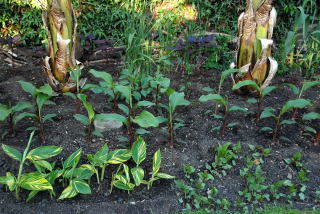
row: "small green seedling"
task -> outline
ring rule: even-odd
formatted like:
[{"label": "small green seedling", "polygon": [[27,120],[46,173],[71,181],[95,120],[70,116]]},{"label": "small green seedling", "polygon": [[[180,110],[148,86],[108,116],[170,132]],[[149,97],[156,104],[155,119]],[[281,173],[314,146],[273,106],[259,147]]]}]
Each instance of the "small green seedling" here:
[{"label": "small green seedling", "polygon": [[88,116],[80,114],[75,114],[74,117],[77,120],[87,127],[87,131],[86,138],[88,143],[91,143],[92,141],[92,135],[102,136],[101,135],[99,132],[95,131],[94,130],[93,124],[96,114],[94,110],[92,105],[87,102],[87,96],[83,94],[78,94],[77,96],[79,100],[81,100],[87,112],[87,114]]},{"label": "small green seedling", "polygon": [[275,125],[274,129],[273,129],[269,127],[264,127],[260,130],[262,131],[273,131],[273,142],[275,142],[279,131],[283,125],[291,125],[297,123],[293,120],[288,120],[286,119],[282,120],[283,115],[291,110],[296,109],[301,109],[312,105],[311,102],[305,99],[296,99],[294,100],[290,100],[286,102],[277,116],[273,113],[276,111],[272,108],[265,108],[261,114],[259,119],[269,118],[273,118],[275,121]]},{"label": "small green seedling", "polygon": [[[43,173],[44,169],[51,171],[53,170],[54,165],[45,160],[58,155],[62,151],[62,147],[52,146],[44,146],[36,148],[30,151],[29,150],[31,146],[33,136],[35,131],[33,131],[30,136],[27,146],[22,155],[18,150],[3,144],[2,147],[3,151],[10,157],[15,160],[19,161],[19,169],[17,177],[11,172],[6,172],[6,176],[0,177],[0,183],[6,184],[10,191],[15,191],[17,200],[20,200],[20,189],[24,189],[32,191],[28,194],[27,202],[31,199],[40,191],[48,191],[54,194],[52,184],[49,180],[53,180],[53,174],[47,174]],[[27,159],[34,164],[38,171],[29,173],[23,174],[23,170]]]},{"label": "small green seedling", "polygon": [[79,194],[91,194],[91,189],[89,185],[89,181],[92,176],[95,172],[95,171],[94,167],[88,164],[84,164],[78,167],[77,166],[80,160],[82,150],[81,148],[71,154],[62,164],[63,168],[61,172],[62,179],[64,184],[68,183],[68,186],[64,189],[59,198],[61,200],[67,198],[72,198]]},{"label": "small green seedling", "polygon": [[[303,127],[305,131],[309,134],[314,135],[314,145],[320,145],[320,132],[316,130],[316,129],[306,125],[303,126]],[[319,120],[320,120],[320,114],[316,112],[310,112],[308,113],[303,115],[302,120],[306,121]]]},{"label": "small green seedling", "polygon": [[[282,84],[285,86],[289,87],[296,96],[297,99],[301,99],[306,91],[311,88],[316,86],[320,86],[320,82],[319,80],[316,80],[312,81],[306,81],[302,84],[301,88],[299,88],[293,84],[289,83]],[[298,108],[293,109],[292,120],[296,120],[298,113]]]},{"label": "small green seedling", "polygon": [[220,130],[220,135],[223,136],[225,135],[225,131],[228,126],[228,128],[236,126],[238,123],[236,122],[228,123],[228,117],[231,112],[238,111],[245,112],[248,110],[245,108],[243,108],[235,105],[231,106],[230,105],[228,101],[228,99],[223,98],[221,95],[217,94],[209,94],[207,95],[202,95],[199,99],[200,102],[214,101],[220,104],[224,107],[224,115],[222,116],[218,114],[213,113],[212,116],[217,119],[222,119],[222,125],[213,128],[213,130]]},{"label": "small green seedling", "polygon": [[8,123],[9,136],[10,135],[14,135],[15,131],[14,130],[14,124],[15,118],[17,113],[22,111],[26,109],[32,109],[33,106],[30,103],[26,102],[21,102],[14,106],[1,104],[0,105],[0,121],[7,121]]},{"label": "small green seedling", "polygon": [[90,69],[89,71],[93,76],[102,80],[103,81],[99,82],[99,85],[96,85],[94,90],[92,90],[96,93],[102,93],[110,97],[110,101],[113,101],[113,109],[115,110],[117,107],[117,101],[119,93],[116,88],[118,84],[119,83],[115,82],[110,74],[106,72],[100,72],[93,69]]},{"label": "small green seedling", "polygon": [[[169,94],[169,104],[167,105],[161,104],[160,106],[166,109],[168,113],[168,119],[166,120],[168,125],[169,139],[169,143],[170,147],[173,147],[174,146],[174,142],[175,130],[179,128],[180,127],[184,126],[183,120],[176,118],[175,117],[175,112],[177,107],[180,106],[186,106],[190,105],[190,102],[184,98],[185,96],[186,95],[182,92],[180,93],[175,91],[171,89],[166,92]],[[177,123],[174,122],[177,121]]]},{"label": "small green seedling", "polygon": [[23,90],[30,94],[32,94],[31,95],[33,99],[33,109],[34,113],[24,112],[20,114],[15,117],[14,122],[15,124],[22,119],[28,117],[33,118],[37,121],[38,125],[38,127],[32,127],[32,129],[39,130],[39,137],[41,142],[43,143],[45,142],[44,131],[44,123],[48,121],[53,120],[51,119],[57,115],[55,114],[48,114],[43,116],[42,113],[42,109],[44,105],[52,104],[56,104],[49,100],[53,95],[53,91],[51,87],[47,84],[38,88],[37,88],[31,83],[20,80],[19,82]]},{"label": "small green seedling", "polygon": [[285,158],[284,161],[285,163],[294,167],[298,172],[298,179],[302,182],[308,181],[310,179],[306,177],[306,174],[310,172],[310,171],[304,168],[302,164],[302,154],[300,152],[296,152],[291,158]]},{"label": "small green seedling", "polygon": [[124,123],[127,127],[129,138],[130,146],[132,146],[134,139],[134,134],[135,132],[133,127],[133,123],[137,124],[142,128],[137,130],[137,133],[140,134],[148,133],[149,132],[143,128],[158,127],[160,123],[159,119],[149,112],[144,109],[139,115],[135,116],[135,111],[141,107],[148,107],[156,105],[152,102],[146,101],[139,101],[134,105],[133,103],[134,97],[131,86],[118,85],[116,88],[117,92],[118,90],[124,98],[127,105],[122,104],[118,104],[119,109],[122,110],[125,116],[118,114],[99,114],[96,119],[100,121],[115,121]]},{"label": "small green seedling", "polygon": [[265,96],[267,95],[277,88],[276,86],[269,86],[264,88],[259,86],[255,81],[249,80],[245,80],[240,82],[239,82],[233,86],[232,90],[237,90],[241,88],[241,87],[245,87],[245,86],[254,88],[257,91],[258,95],[258,99],[254,98],[251,98],[247,100],[248,103],[257,104],[257,108],[256,119],[258,121],[260,117],[261,114],[263,101]]},{"label": "small green seedling", "polygon": [[82,94],[86,91],[88,90],[96,87],[96,85],[90,84],[85,84],[86,80],[87,79],[80,79],[81,75],[81,69],[82,68],[78,67],[77,68],[71,71],[70,74],[71,79],[75,82],[76,86],[76,90],[74,93],[70,92],[65,92],[64,95],[68,96],[75,100],[75,114],[79,114],[80,112],[81,105],[81,101],[77,96],[78,94]]}]

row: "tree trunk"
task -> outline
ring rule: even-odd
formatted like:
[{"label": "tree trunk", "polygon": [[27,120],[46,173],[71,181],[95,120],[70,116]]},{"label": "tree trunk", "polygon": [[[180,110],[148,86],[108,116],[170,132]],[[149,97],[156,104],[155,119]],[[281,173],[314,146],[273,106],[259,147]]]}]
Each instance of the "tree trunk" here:
[{"label": "tree trunk", "polygon": [[76,30],[77,24],[75,15],[73,10],[71,4],[70,0],[47,0],[47,10],[43,14],[43,21],[45,25],[47,31],[48,39],[48,55],[45,59],[45,72],[47,76],[48,83],[57,91],[63,92],[72,91],[76,90],[76,85],[71,79],[69,73],[72,69],[76,68],[75,49],[76,45]]},{"label": "tree trunk", "polygon": [[[247,6],[245,11],[240,16],[238,20],[238,34],[239,38],[238,43],[237,61],[235,65],[241,72],[236,75],[234,83],[245,80],[254,80],[262,87],[267,87],[270,83],[276,72],[279,64],[271,57],[271,47],[273,43],[272,37],[273,33],[273,28],[276,22],[276,11],[272,6],[272,0],[247,0]],[[245,91],[252,90],[252,88],[244,87]]]}]

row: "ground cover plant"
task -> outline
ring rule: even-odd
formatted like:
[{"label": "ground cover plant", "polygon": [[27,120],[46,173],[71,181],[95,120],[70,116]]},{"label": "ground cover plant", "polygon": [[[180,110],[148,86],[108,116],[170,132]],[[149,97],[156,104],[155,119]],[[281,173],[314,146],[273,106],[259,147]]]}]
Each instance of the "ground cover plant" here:
[{"label": "ground cover plant", "polygon": [[[318,64],[319,34],[319,7],[316,1],[254,1],[251,8],[250,1],[146,0],[101,0],[71,1],[73,11],[59,0],[49,1],[27,1],[13,0],[0,3],[0,201],[0,213],[179,213],[183,212],[224,213],[257,213],[274,208],[287,207],[302,212],[319,209],[320,131],[320,108]],[[245,8],[248,18],[236,25],[238,17]],[[277,24],[271,29],[274,23],[272,5],[278,11]],[[42,25],[41,11],[47,14]],[[47,11],[46,3],[53,7]],[[279,213],[290,212],[284,208]],[[236,31],[240,32],[238,41]]]}]

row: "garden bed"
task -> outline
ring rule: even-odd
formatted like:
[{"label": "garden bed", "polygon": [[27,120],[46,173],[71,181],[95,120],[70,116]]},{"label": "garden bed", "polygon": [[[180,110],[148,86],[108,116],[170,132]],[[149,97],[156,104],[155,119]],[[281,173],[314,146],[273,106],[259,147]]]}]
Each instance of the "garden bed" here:
[{"label": "garden bed", "polygon": [[[171,87],[178,90],[188,82],[193,83],[185,91],[187,100],[192,101],[191,105],[178,108],[176,113],[178,117],[184,120],[185,126],[178,129],[176,133],[176,147],[170,148],[167,144],[169,138],[160,130],[167,129],[163,123],[159,128],[147,129],[151,132],[143,136],[147,145],[147,158],[142,167],[150,172],[152,161],[152,156],[160,147],[162,155],[161,171],[173,175],[178,179],[184,179],[183,165],[187,164],[192,166],[199,172],[205,169],[205,164],[213,161],[215,156],[214,149],[227,142],[241,143],[243,150],[241,157],[229,172],[227,177],[216,178],[212,183],[219,191],[219,196],[233,202],[240,198],[238,192],[245,186],[245,182],[238,171],[246,166],[244,158],[250,151],[248,145],[259,145],[263,147],[272,149],[271,155],[265,158],[265,162],[261,166],[267,179],[265,183],[270,184],[280,180],[288,179],[298,183],[297,170],[284,162],[284,158],[289,158],[297,152],[301,152],[303,166],[311,172],[307,173],[308,181],[303,182],[307,187],[304,193],[305,200],[292,199],[292,206],[298,208],[311,208],[320,205],[316,200],[315,191],[320,189],[320,146],[313,146],[313,138],[302,135],[302,128],[296,125],[286,126],[281,129],[279,136],[286,137],[273,142],[270,133],[263,133],[259,131],[261,127],[274,125],[270,119],[262,120],[256,124],[254,115],[235,112],[231,114],[230,122],[239,122],[238,126],[228,129],[223,138],[211,128],[218,125],[222,122],[214,119],[204,112],[214,109],[214,102],[198,103],[199,96],[208,93],[202,90],[205,87],[217,88],[220,78],[221,71],[201,69],[189,75],[181,75],[180,71],[163,74],[171,79]],[[140,186],[129,194],[125,191],[115,189],[109,194],[112,167],[108,167],[106,174],[106,178],[100,187],[93,178],[91,184],[93,195],[79,195],[72,199],[59,200],[50,198],[47,192],[41,193],[29,202],[17,201],[12,193],[5,191],[5,186],[0,186],[0,213],[132,213],[170,213],[182,211],[185,205],[179,203],[178,199],[183,197],[173,180],[157,180],[149,191],[146,186]],[[45,124],[45,145],[55,145],[63,147],[62,153],[58,156],[57,164],[79,148],[83,148],[81,163],[85,163],[86,155],[96,153],[106,142],[111,150],[119,148],[128,148],[128,143],[117,141],[118,137],[127,135],[124,127],[118,130],[104,133],[104,137],[95,137],[90,145],[81,133],[86,128],[74,119],[74,102],[70,97],[58,95],[51,100],[57,104],[44,107],[45,113],[55,113],[59,115],[50,122]],[[19,87],[18,80],[24,80],[40,86],[46,83],[42,70],[42,62],[38,56],[26,56],[26,60],[30,63],[23,67],[15,68],[0,64],[0,103],[26,101],[31,98]],[[0,142],[22,151],[26,146],[29,134],[27,128],[34,125],[31,120],[23,120],[15,126],[16,136],[5,136]],[[287,101],[296,97],[288,88],[282,87],[266,97],[264,107],[280,108]],[[231,91],[232,83],[228,78],[222,88],[222,95],[228,96],[230,104],[247,108],[251,111],[255,111],[256,106],[245,102],[250,96],[236,94]],[[112,113],[112,103],[106,101],[105,96],[88,92],[88,100],[98,113]],[[119,76],[119,66],[106,64],[85,67],[84,75],[89,83],[97,83],[97,79],[86,72],[91,68],[108,72],[115,77]],[[320,87],[313,87],[305,93],[305,97],[315,103],[313,109],[304,109],[299,112],[298,123],[302,123],[301,118],[302,113],[313,111],[319,112],[320,94]],[[9,171],[16,173],[18,169],[18,164],[0,151],[0,177]],[[277,76],[272,84],[277,85],[286,82],[299,82],[304,79],[298,75]],[[42,146],[36,136],[31,148]],[[152,108],[147,110],[158,116],[158,110]],[[320,127],[319,121],[311,123],[313,127]],[[57,187],[57,195],[61,193],[63,187]],[[6,129],[5,124],[0,123],[0,130]],[[167,99],[163,97],[160,102],[167,103]],[[289,112],[285,117],[291,117]],[[26,197],[25,191],[21,196]]]}]

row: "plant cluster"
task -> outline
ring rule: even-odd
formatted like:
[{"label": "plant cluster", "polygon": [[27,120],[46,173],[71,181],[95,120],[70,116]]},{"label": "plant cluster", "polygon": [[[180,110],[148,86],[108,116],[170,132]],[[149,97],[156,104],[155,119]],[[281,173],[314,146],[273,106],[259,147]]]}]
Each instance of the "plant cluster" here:
[{"label": "plant cluster", "polygon": [[[154,155],[152,165],[151,178],[146,178],[144,169],[140,165],[146,158],[146,142],[140,137],[135,141],[131,149],[118,149],[111,152],[106,144],[94,155],[91,154],[87,155],[88,163],[82,164],[78,166],[81,158],[82,150],[81,148],[74,152],[62,162],[62,166],[60,169],[55,162],[50,162],[46,160],[58,155],[64,148],[56,146],[43,146],[30,150],[34,133],[33,131],[30,136],[27,146],[23,153],[20,152],[14,148],[3,144],[2,149],[9,157],[19,162],[19,168],[17,176],[8,171],[5,176],[0,177],[0,182],[6,185],[10,191],[15,191],[16,197],[19,201],[21,199],[20,195],[21,189],[30,191],[27,198],[27,202],[34,197],[41,191],[48,191],[51,197],[56,196],[55,189],[59,182],[64,188],[58,199],[72,198],[79,194],[92,194],[91,185],[90,180],[95,173],[98,184],[105,178],[105,170],[108,165],[119,165],[118,169],[112,173],[111,190],[114,187],[124,190],[132,191],[134,187],[145,183],[149,189],[156,180],[163,179],[172,179],[175,177],[168,174],[160,172],[161,162],[161,153],[159,149]],[[29,161],[37,170],[33,172],[24,172],[24,167]],[[126,162],[132,159],[137,165],[130,169]],[[101,177],[99,177],[99,168],[101,168]],[[130,183],[133,177],[134,183]]]},{"label": "plant cluster", "polygon": [[[309,179],[305,176],[308,170],[302,167],[302,162],[301,153],[294,154],[291,158],[285,159],[285,162],[298,170],[296,174],[297,179],[293,178],[271,182],[271,184],[264,170],[265,160],[272,154],[270,148],[265,148],[261,146],[248,145],[248,152],[242,151],[240,143],[237,144],[227,143],[218,146],[215,152],[215,158],[212,164],[207,163],[202,168],[196,169],[189,165],[185,165],[183,169],[185,174],[185,179],[181,180],[176,180],[176,184],[181,193],[179,202],[184,205],[186,210],[201,209],[211,214],[215,210],[219,210],[223,209],[229,212],[236,209],[246,213],[250,213],[269,202],[276,203],[280,202],[284,200],[291,205],[295,201],[305,201],[305,192],[307,187],[305,183]],[[238,191],[239,198],[232,202],[226,198],[222,198],[219,192],[221,191],[216,185],[227,176],[227,172],[234,166],[239,166],[244,164],[244,167],[240,167],[236,169],[244,182],[243,190]],[[315,190],[316,196],[319,192]]]}]

